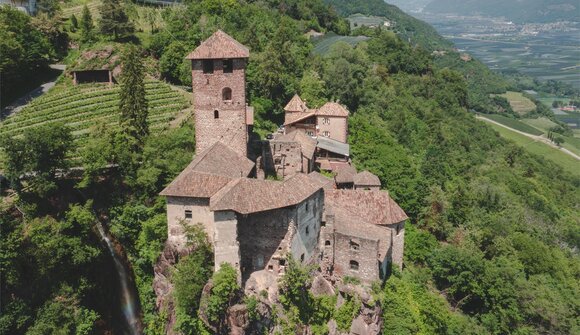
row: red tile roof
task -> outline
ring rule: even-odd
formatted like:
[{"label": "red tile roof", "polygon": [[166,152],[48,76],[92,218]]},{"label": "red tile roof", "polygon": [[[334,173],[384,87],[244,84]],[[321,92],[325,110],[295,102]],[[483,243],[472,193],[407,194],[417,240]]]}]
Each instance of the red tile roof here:
[{"label": "red tile roof", "polygon": [[380,188],[381,184],[380,179],[375,175],[370,172],[365,170],[356,174],[353,179],[355,185],[368,186],[379,186]]},{"label": "red tile roof", "polygon": [[348,117],[349,113],[347,109],[343,106],[338,103],[332,102],[328,102],[325,104],[316,111],[316,115],[333,116]]},{"label": "red tile roof", "polygon": [[314,171],[310,173],[309,172],[308,176],[317,182],[326,190],[331,190],[335,188],[335,184],[333,179],[325,176],[319,173],[319,172]]},{"label": "red tile roof", "polygon": [[245,58],[249,58],[249,49],[221,30],[217,30],[214,34],[204,41],[193,51],[185,58],[189,59],[222,59]]},{"label": "red tile roof", "polygon": [[285,124],[283,125],[288,125],[302,121],[315,116],[315,112],[311,110],[307,110],[304,112],[300,112],[296,113],[296,112],[289,113],[285,113]]},{"label": "red tile roof", "polygon": [[338,184],[349,183],[353,183],[354,181],[354,177],[357,173],[356,168],[355,168],[351,165],[343,164],[345,165],[340,165],[336,170],[332,170],[336,172],[335,181]]},{"label": "red tile roof", "polygon": [[195,156],[189,167],[194,170],[198,171],[226,176],[231,178],[246,177],[250,174],[255,165],[252,161],[229,148],[226,144],[218,141],[201,153]]},{"label": "red tile roof", "polygon": [[296,94],[293,97],[283,109],[287,112],[303,112],[308,109],[304,101]]},{"label": "red tile roof", "polygon": [[210,203],[210,209],[214,211],[225,210],[232,210],[241,214],[246,214],[259,212],[296,205],[303,201],[318,191],[322,188],[319,184],[304,174],[297,174],[283,182],[242,178],[233,180],[211,198]]},{"label": "red tile roof", "polygon": [[388,192],[375,190],[334,190],[325,193],[325,205],[335,209],[343,210],[350,215],[354,222],[361,221],[377,225],[387,225],[399,223],[408,219],[407,215],[389,195]]},{"label": "red tile roof", "polygon": [[224,176],[194,171],[188,166],[185,170],[172,181],[160,194],[164,196],[192,197],[199,198],[209,198],[212,196],[233,179]]},{"label": "red tile roof", "polygon": [[301,149],[303,156],[308,157],[306,158],[312,159],[316,148],[316,143],[317,143],[315,139],[307,135],[301,131],[295,130],[287,134],[276,136],[272,142],[278,142],[276,141],[285,142],[296,142],[301,145]]}]

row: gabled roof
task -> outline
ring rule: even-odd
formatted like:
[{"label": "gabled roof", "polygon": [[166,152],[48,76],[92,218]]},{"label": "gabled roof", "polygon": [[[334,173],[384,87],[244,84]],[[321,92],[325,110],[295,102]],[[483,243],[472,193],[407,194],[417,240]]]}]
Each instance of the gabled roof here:
[{"label": "gabled roof", "polygon": [[310,159],[314,156],[317,141],[313,138],[307,135],[302,131],[295,130],[289,133],[277,136],[271,142],[298,142],[301,146],[302,155]]},{"label": "gabled roof", "polygon": [[221,175],[226,176],[231,178],[246,177],[249,175],[254,167],[254,162],[234,151],[226,145],[218,141],[201,153],[195,156],[193,160],[188,167],[196,171]]},{"label": "gabled roof", "polygon": [[249,58],[249,49],[221,30],[217,30],[214,34],[204,41],[193,51],[185,58],[189,59],[222,59],[245,58]]},{"label": "gabled roof", "polygon": [[393,199],[389,196],[388,192],[375,190],[368,191],[362,190],[334,190],[325,193],[325,204],[337,210],[344,211],[353,219],[376,225],[389,225],[398,223],[409,219],[405,213]]},{"label": "gabled roof", "polygon": [[285,112],[302,112],[306,110],[307,108],[306,104],[296,93],[284,108]]},{"label": "gabled roof", "polygon": [[308,110],[307,111],[299,113],[286,113],[285,116],[285,124],[283,125],[288,125],[302,121],[306,120],[307,119],[316,115],[314,111]]},{"label": "gabled roof", "polygon": [[331,116],[349,117],[349,113],[347,109],[343,106],[338,103],[334,102],[328,102],[325,104],[316,111],[316,115]]},{"label": "gabled roof", "polygon": [[321,189],[320,185],[304,174],[297,174],[283,182],[242,178],[234,179],[213,196],[210,200],[210,208],[212,211],[231,210],[241,214],[248,214],[297,205]]},{"label": "gabled roof", "polygon": [[348,143],[344,143],[330,138],[319,136],[317,139],[317,147],[319,148],[348,157],[350,154],[350,147]]},{"label": "gabled roof", "polygon": [[349,183],[353,183],[354,181],[354,177],[357,173],[356,168],[350,165],[343,165],[336,170],[335,182],[338,184]]},{"label": "gabled roof", "polygon": [[319,173],[319,172],[314,171],[310,173],[309,172],[308,176],[315,181],[321,185],[323,189],[327,190],[331,190],[335,188],[335,183],[333,179],[325,176]]},{"label": "gabled roof", "polygon": [[380,188],[381,184],[380,179],[375,175],[370,172],[365,170],[365,171],[360,172],[355,175],[353,180],[355,185],[370,186],[379,186]]},{"label": "gabled roof", "polygon": [[202,198],[209,198],[217,192],[233,179],[224,176],[194,171],[188,166],[185,170],[172,181],[159,195],[166,196],[189,197]]}]

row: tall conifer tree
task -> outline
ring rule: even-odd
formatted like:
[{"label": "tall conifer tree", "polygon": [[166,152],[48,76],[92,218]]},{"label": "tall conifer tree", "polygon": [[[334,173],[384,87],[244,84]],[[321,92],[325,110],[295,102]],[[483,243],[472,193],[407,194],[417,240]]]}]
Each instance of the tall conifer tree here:
[{"label": "tall conifer tree", "polygon": [[134,26],[132,22],[131,23],[122,5],[119,0],[103,0],[100,8],[101,18],[99,22],[99,29],[102,34],[111,36],[113,36],[116,41],[119,37],[124,37],[134,31]]},{"label": "tall conifer tree", "polygon": [[149,132],[147,120],[148,112],[148,105],[145,95],[144,72],[144,66],[141,57],[141,51],[135,46],[131,45],[123,54],[122,59],[122,74],[120,79],[121,85],[119,110],[120,108],[120,123],[125,132],[134,137],[142,144]]},{"label": "tall conifer tree", "polygon": [[81,36],[82,40],[85,42],[90,40],[92,35],[92,31],[94,27],[94,26],[91,14],[87,6],[85,5],[84,5],[80,24]]}]

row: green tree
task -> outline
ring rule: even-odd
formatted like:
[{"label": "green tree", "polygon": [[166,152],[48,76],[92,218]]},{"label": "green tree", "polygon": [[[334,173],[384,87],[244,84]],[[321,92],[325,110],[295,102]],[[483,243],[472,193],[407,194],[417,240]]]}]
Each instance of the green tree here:
[{"label": "green tree", "polygon": [[86,42],[90,41],[92,38],[93,33],[94,25],[91,13],[86,4],[85,6],[84,4],[83,8],[80,25],[81,37],[81,41]]},{"label": "green tree", "polygon": [[228,263],[223,263],[218,271],[215,272],[211,280],[212,286],[207,302],[207,315],[208,319],[211,323],[216,325],[219,331],[223,330],[225,323],[225,318],[227,309],[232,303],[240,288],[237,281],[237,271]]},{"label": "green tree", "polygon": [[306,71],[300,82],[300,93],[301,97],[307,104],[311,108],[317,108],[322,106],[326,101],[325,86],[325,82],[321,79],[319,74],[312,70],[310,71]]},{"label": "green tree", "polygon": [[67,155],[73,148],[73,141],[70,129],[62,124],[48,124],[35,128],[27,128],[24,132],[23,136],[17,138],[7,137],[2,140],[2,146],[6,154],[5,171],[7,177],[18,190],[20,188],[20,178],[30,179],[30,184],[33,190],[40,196],[46,196],[52,191],[56,189],[56,183],[57,171],[66,169],[68,166]]},{"label": "green tree", "polygon": [[103,35],[112,36],[114,40],[125,37],[133,33],[134,29],[133,23],[129,21],[129,19],[120,0],[103,0],[100,9],[101,19],[100,17],[99,26],[100,31]]},{"label": "green tree", "polygon": [[37,8],[39,13],[46,13],[48,16],[53,17],[60,11],[60,6],[58,1],[56,0],[39,0],[37,3]]},{"label": "green tree", "polygon": [[79,28],[79,23],[77,17],[73,14],[71,14],[70,21],[71,27],[71,31],[74,32]]},{"label": "green tree", "polygon": [[145,138],[149,133],[147,118],[148,116],[148,106],[145,94],[144,74],[144,67],[141,55],[141,50],[135,46],[130,45],[122,56],[122,73],[120,81],[121,86],[119,107],[120,113],[120,124],[125,133],[135,138],[142,148]]}]

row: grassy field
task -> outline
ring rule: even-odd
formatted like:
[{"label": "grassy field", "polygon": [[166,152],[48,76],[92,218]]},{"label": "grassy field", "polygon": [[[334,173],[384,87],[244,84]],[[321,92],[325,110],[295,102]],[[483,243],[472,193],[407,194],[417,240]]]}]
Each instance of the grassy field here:
[{"label": "grassy field", "polygon": [[511,118],[496,114],[485,114],[484,117],[492,120],[517,130],[533,135],[542,135],[543,133],[542,131],[523,122],[517,119]]},{"label": "grassy field", "polygon": [[[73,135],[79,148],[81,148],[87,139],[92,126],[103,122],[112,127],[117,127],[118,121],[119,85],[111,87],[104,84],[85,84],[76,86],[66,83],[61,83],[46,94],[36,99],[20,112],[0,122],[0,135],[16,136],[20,134],[26,129],[33,128],[40,125],[54,123],[63,123],[69,126],[73,131]],[[149,105],[149,120],[151,132],[158,132],[168,127],[169,123],[183,110],[189,107],[190,103],[185,94],[172,88],[163,82],[149,79],[146,83],[146,94]]]},{"label": "grassy field", "polygon": [[556,149],[546,144],[539,142],[537,142],[527,137],[495,124],[487,123],[503,137],[510,140],[523,147],[526,151],[543,157],[554,162],[559,165],[565,170],[577,176],[580,176],[580,161],[571,156]]},{"label": "grassy field", "polygon": [[314,53],[321,55],[327,54],[332,45],[338,42],[345,42],[355,47],[360,42],[368,40],[369,38],[365,36],[342,36],[331,33],[324,36],[314,39],[313,38],[314,48]]},{"label": "grassy field", "polygon": [[513,110],[517,113],[521,115],[534,111],[536,108],[534,102],[529,99],[519,92],[509,91],[499,96],[505,97],[509,102]]}]

